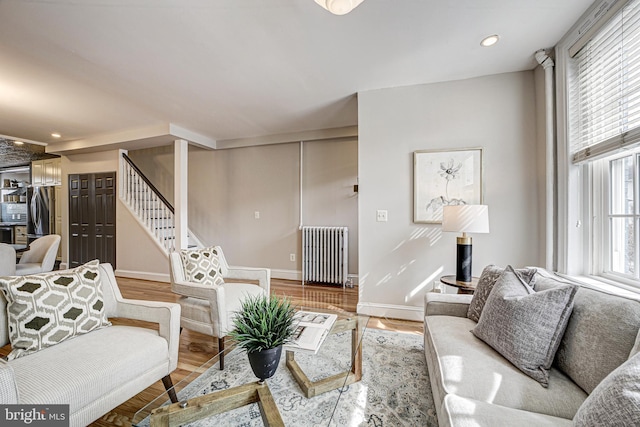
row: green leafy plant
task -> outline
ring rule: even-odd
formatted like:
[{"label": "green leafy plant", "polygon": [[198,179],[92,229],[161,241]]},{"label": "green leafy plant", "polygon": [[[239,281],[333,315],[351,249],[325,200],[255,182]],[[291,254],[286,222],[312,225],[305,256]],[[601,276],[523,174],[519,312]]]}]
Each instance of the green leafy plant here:
[{"label": "green leafy plant", "polygon": [[275,296],[258,295],[260,296],[249,296],[242,302],[240,311],[236,315],[233,322],[234,328],[229,334],[237,343],[249,353],[275,348],[290,341],[291,337],[295,330],[293,323],[293,317],[295,313],[295,309],[288,298],[280,299]]}]

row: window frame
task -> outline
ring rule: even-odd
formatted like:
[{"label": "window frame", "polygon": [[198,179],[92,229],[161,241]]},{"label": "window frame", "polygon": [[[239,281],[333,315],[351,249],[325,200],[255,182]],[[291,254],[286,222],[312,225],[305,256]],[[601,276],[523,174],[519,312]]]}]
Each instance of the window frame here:
[{"label": "window frame", "polygon": [[[592,228],[591,239],[592,245],[591,274],[617,283],[621,283],[640,290],[640,154],[640,148],[626,153],[621,153],[593,162],[589,171],[593,184],[590,190],[591,196]],[[613,271],[612,264],[613,252],[611,234],[611,222],[612,218],[632,218],[634,225],[634,275]],[[612,162],[626,157],[631,157],[633,174],[633,204],[632,213],[626,214],[612,213]]]}]

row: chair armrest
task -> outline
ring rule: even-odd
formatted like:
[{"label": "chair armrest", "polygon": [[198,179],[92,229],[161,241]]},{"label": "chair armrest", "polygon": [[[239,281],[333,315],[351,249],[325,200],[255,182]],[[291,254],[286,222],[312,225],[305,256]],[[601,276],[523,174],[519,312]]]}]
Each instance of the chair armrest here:
[{"label": "chair armrest", "polygon": [[192,282],[175,281],[171,283],[171,288],[172,292],[186,297],[190,297],[208,300],[211,301],[215,301],[222,290],[220,286],[208,285]]},{"label": "chair armrest", "polygon": [[460,317],[467,317],[468,308],[473,296],[474,295],[458,294],[446,294],[429,292],[425,294],[425,316],[438,315],[444,315]]},{"label": "chair armrest", "polygon": [[15,380],[14,372],[12,367],[4,361],[0,361],[0,404],[18,404],[18,392]]},{"label": "chair armrest", "polygon": [[159,335],[166,340],[168,344],[170,365],[169,372],[172,372],[177,367],[179,338],[180,330],[180,314],[181,308],[179,304],[153,301],[126,299],[117,299],[116,317],[125,318],[156,323],[159,324]]},{"label": "chair armrest", "polygon": [[270,269],[268,268],[238,267],[240,266],[229,266],[228,271],[225,278],[235,279],[250,280],[256,280],[259,282],[259,286],[264,289],[269,295],[270,289]]}]

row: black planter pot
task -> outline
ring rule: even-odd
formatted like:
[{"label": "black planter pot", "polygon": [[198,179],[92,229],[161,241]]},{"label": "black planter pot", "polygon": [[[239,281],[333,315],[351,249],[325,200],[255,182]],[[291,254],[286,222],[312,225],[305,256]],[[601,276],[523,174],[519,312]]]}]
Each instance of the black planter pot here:
[{"label": "black planter pot", "polygon": [[256,377],[260,379],[261,382],[268,378],[272,377],[275,373],[279,364],[282,351],[282,345],[275,348],[256,352],[248,353],[248,358],[252,369]]}]

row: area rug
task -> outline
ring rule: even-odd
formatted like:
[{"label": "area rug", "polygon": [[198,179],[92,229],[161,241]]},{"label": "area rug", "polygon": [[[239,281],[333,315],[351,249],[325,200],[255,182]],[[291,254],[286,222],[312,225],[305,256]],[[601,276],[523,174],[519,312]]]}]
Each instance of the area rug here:
[{"label": "area rug", "polygon": [[[286,367],[284,351],[277,373],[267,381],[286,426],[373,426],[377,427],[398,426],[438,426],[423,349],[422,335],[367,329],[363,339],[363,377],[361,381],[338,390],[334,390],[309,399],[304,396]],[[334,373],[349,370],[350,352],[343,350],[350,348],[351,333],[345,332],[329,338],[318,355],[296,353],[296,360],[311,380],[327,377]],[[184,391],[194,396],[194,387],[198,390],[195,394],[200,395],[256,381],[244,353],[233,363],[225,363],[225,370],[221,373],[216,366],[204,373]],[[188,425],[196,427],[228,426],[249,427],[264,425],[257,404],[247,406]]]}]

